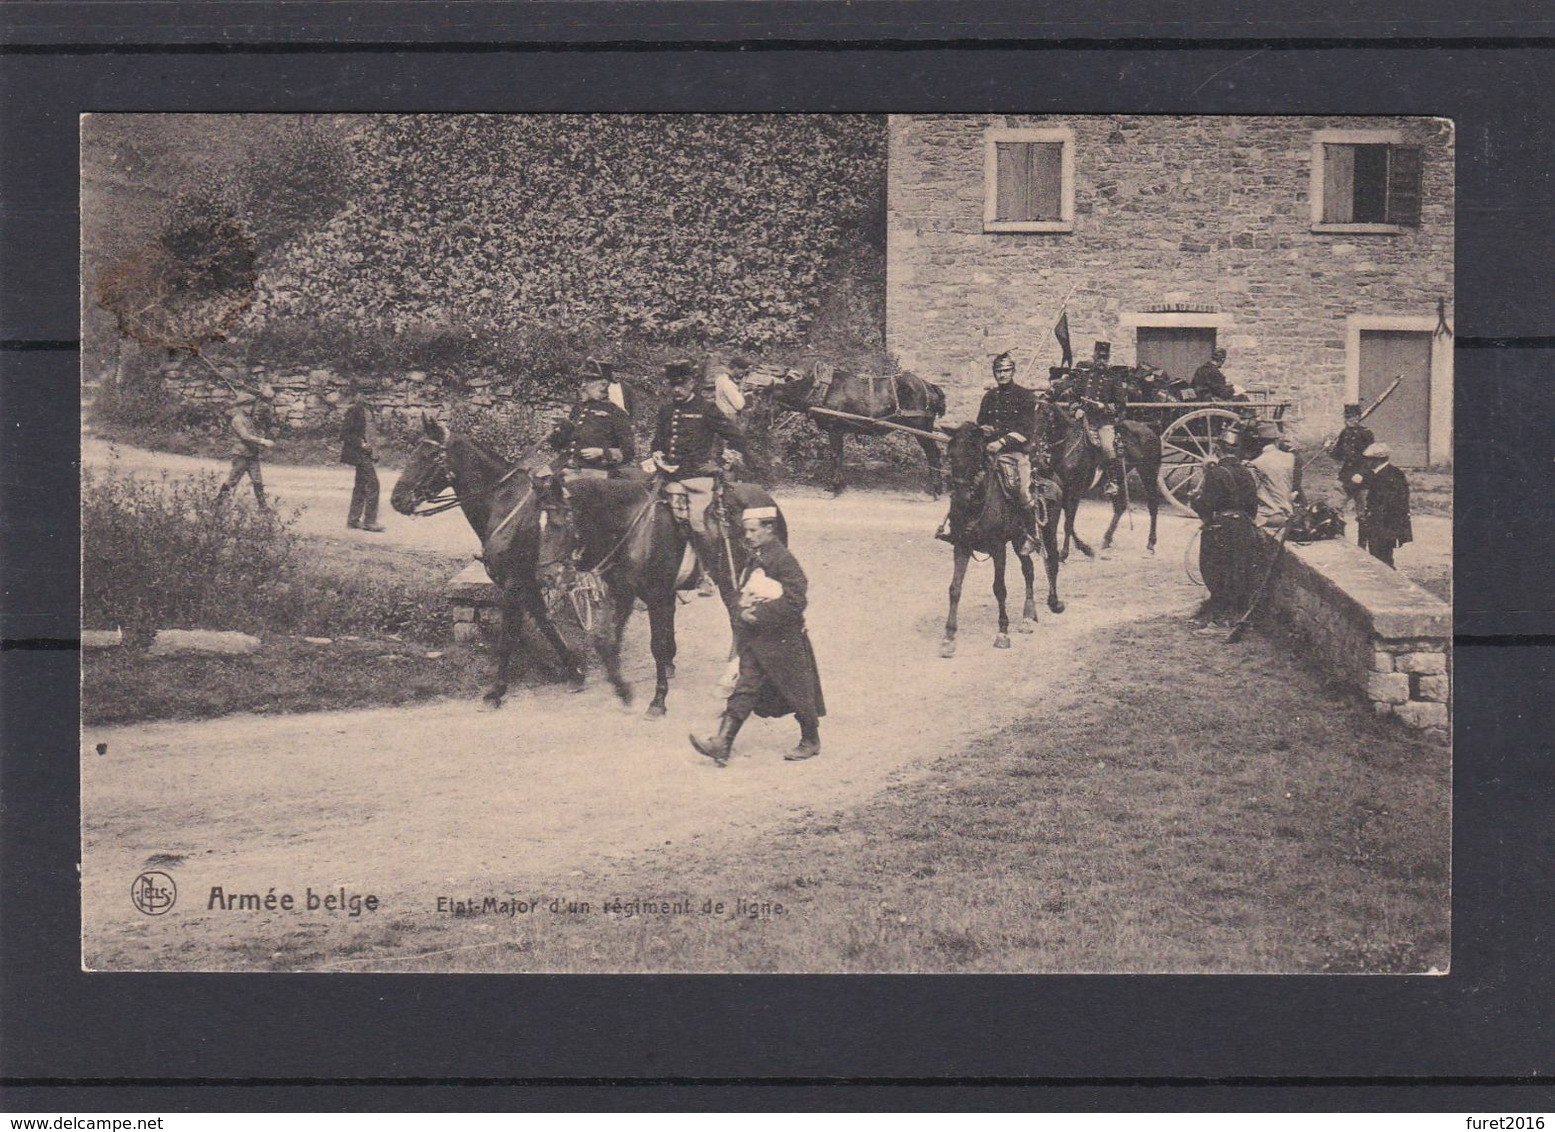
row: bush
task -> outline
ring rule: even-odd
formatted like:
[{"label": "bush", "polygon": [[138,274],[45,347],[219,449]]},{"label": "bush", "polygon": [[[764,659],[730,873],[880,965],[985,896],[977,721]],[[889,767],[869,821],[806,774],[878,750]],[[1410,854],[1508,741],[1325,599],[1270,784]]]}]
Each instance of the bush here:
[{"label": "bush", "polygon": [[290,520],[264,514],[242,499],[217,503],[218,477],[211,473],[188,481],[164,476],[156,481],[84,469],[81,483],[82,575],[82,622],[100,626],[120,624],[139,637],[160,627],[251,628],[257,608],[267,603],[275,586],[283,582],[297,545]]},{"label": "bush", "polygon": [[157,628],[197,628],[318,635],[397,634],[428,642],[444,641],[450,632],[440,584],[447,572],[443,566],[405,578],[389,572],[374,573],[356,565],[332,569],[300,551],[295,516],[266,515],[241,496],[218,502],[219,477],[141,479],[135,476],[87,469],[82,476],[82,624],[95,627],[123,626],[133,642],[145,642]]}]

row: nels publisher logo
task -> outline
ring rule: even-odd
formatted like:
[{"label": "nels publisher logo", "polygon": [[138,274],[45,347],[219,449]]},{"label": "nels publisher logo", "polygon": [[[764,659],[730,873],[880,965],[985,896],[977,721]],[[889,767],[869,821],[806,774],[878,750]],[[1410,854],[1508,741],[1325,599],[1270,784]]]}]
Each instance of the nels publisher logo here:
[{"label": "nels publisher logo", "polygon": [[172,909],[177,897],[176,884],[170,875],[161,871],[147,871],[136,877],[131,887],[131,899],[137,909],[144,914],[152,916],[162,915]]}]

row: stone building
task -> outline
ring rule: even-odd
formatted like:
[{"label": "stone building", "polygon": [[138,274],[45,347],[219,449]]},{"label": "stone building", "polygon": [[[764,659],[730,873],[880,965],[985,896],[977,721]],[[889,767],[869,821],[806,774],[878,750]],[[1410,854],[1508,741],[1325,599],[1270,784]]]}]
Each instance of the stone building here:
[{"label": "stone building", "polygon": [[1217,344],[1229,350],[1225,373],[1232,382],[1291,400],[1293,429],[1305,439],[1337,431],[1344,401],[1370,401],[1399,373],[1405,382],[1368,423],[1408,466],[1451,463],[1454,197],[1453,124],[1425,118],[895,115],[889,121],[887,344],[905,367],[946,385],[952,419],[973,413],[994,354],[1011,348],[1026,374],[1060,361],[1052,327],[1066,309],[1076,358],[1089,357],[1094,340],[1110,340],[1114,362],[1147,361],[1187,377]]}]

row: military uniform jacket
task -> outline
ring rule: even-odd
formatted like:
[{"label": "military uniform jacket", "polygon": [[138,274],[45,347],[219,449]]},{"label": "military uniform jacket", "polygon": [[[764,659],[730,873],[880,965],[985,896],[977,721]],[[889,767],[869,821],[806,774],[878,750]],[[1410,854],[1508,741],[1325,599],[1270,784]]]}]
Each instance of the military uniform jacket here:
[{"label": "military uniform jacket", "polygon": [[783,587],[782,597],[755,605],[752,610],[753,622],[740,621],[739,649],[742,678],[752,665],[763,673],[766,683],[753,708],[758,715],[772,717],[794,712],[820,717],[825,715],[825,705],[815,657],[805,628],[804,613],[807,603],[807,577],[792,553],[782,543],[774,542],[753,551],[740,582],[742,586],[757,567]]},{"label": "military uniform jacket", "polygon": [[716,438],[721,436],[743,452],[744,435],[739,427],[702,396],[696,395],[683,403],[672,399],[660,409],[652,450],[663,454],[664,462],[679,469],[675,474],[682,478],[710,474],[716,446]]},{"label": "military uniform jacket", "polygon": [[1363,468],[1363,453],[1374,441],[1374,433],[1360,423],[1346,425],[1330,449],[1329,454],[1341,463],[1340,474],[1346,479]]},{"label": "military uniform jacket", "polygon": [[1218,515],[1227,512],[1237,512],[1250,519],[1256,514],[1258,506],[1257,484],[1252,471],[1237,458],[1227,457],[1205,468],[1202,486],[1193,503],[1194,511],[1207,522],[1213,522]]},{"label": "military uniform jacket", "polygon": [[1037,435],[1037,417],[1036,398],[1034,392],[1012,382],[1004,386],[998,386],[984,394],[976,420],[977,425],[990,427],[998,437],[1004,440],[1006,451],[1029,452]]},{"label": "military uniform jacket", "polygon": [[229,450],[229,455],[236,457],[243,456],[259,456],[264,450],[262,434],[250,416],[242,407],[232,409],[229,419],[234,441]]},{"label": "military uniform jacket", "polygon": [[1231,400],[1234,396],[1234,391],[1219,367],[1211,360],[1200,365],[1193,374],[1192,383],[1196,393],[1202,400]]},{"label": "military uniform jacket", "polygon": [[1389,464],[1369,477],[1366,485],[1368,489],[1365,513],[1360,525],[1364,529],[1368,543],[1385,541],[1397,545],[1412,541],[1412,524],[1410,515],[1409,490],[1407,479],[1401,470]]},{"label": "military uniform jacket", "polygon": [[[1092,365],[1084,371],[1079,389],[1080,396],[1087,401],[1097,403],[1102,406],[1101,412],[1110,419],[1121,417],[1126,399],[1126,391],[1122,382],[1113,376],[1108,367],[1100,367]],[[1087,405],[1088,411],[1095,412],[1095,406]]]},{"label": "military uniform jacket", "polygon": [[[634,443],[630,417],[619,406],[607,400],[594,401],[580,401],[574,404],[567,420],[556,426],[548,440],[552,447],[567,454],[568,461],[572,466],[582,468],[611,469],[631,460],[634,454]],[[601,448],[606,454],[586,460],[579,454],[583,448]],[[608,449],[619,449],[620,457],[617,461],[610,458]]]},{"label": "military uniform jacket", "polygon": [[359,402],[352,405],[347,411],[344,418],[341,431],[342,447],[340,457],[340,463],[355,465],[363,458],[370,457],[371,453],[369,441],[369,417],[365,406]]}]

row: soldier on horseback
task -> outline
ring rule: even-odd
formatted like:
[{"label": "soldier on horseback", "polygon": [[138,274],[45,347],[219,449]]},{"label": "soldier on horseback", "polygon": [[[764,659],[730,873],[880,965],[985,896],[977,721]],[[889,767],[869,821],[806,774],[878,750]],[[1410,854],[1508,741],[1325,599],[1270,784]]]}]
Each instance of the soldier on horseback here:
[{"label": "soldier on horseback", "polygon": [[609,399],[612,372],[607,364],[589,358],[582,375],[580,400],[572,407],[568,417],[554,428],[548,439],[550,446],[562,453],[565,479],[602,478],[633,459],[634,449],[631,420],[624,409]]},{"label": "soldier on horseback", "polygon": [[[1015,362],[1007,351],[993,360],[994,386],[983,397],[976,420],[992,436],[985,448],[993,457],[1008,497],[1020,503],[1029,534],[1019,553],[1030,554],[1037,550],[1038,517],[1031,487],[1032,469],[1031,451],[1037,435],[1037,404],[1034,392],[1014,382]],[[948,515],[935,537],[953,543]]]},{"label": "soldier on horseback", "polygon": [[1085,427],[1087,439],[1097,451],[1103,468],[1105,495],[1110,499],[1118,496],[1122,480],[1122,470],[1115,423],[1123,418],[1127,397],[1126,383],[1110,368],[1110,342],[1096,341],[1093,362],[1079,371],[1078,404]]},{"label": "soldier on horseback", "polygon": [[642,465],[644,470],[663,476],[663,488],[677,522],[700,561],[700,542],[692,526],[690,492],[708,494],[714,486],[714,469],[718,459],[718,442],[720,438],[749,461],[743,429],[697,391],[698,373],[689,361],[675,361],[665,365],[665,378],[672,396],[659,412],[652,457]]}]

